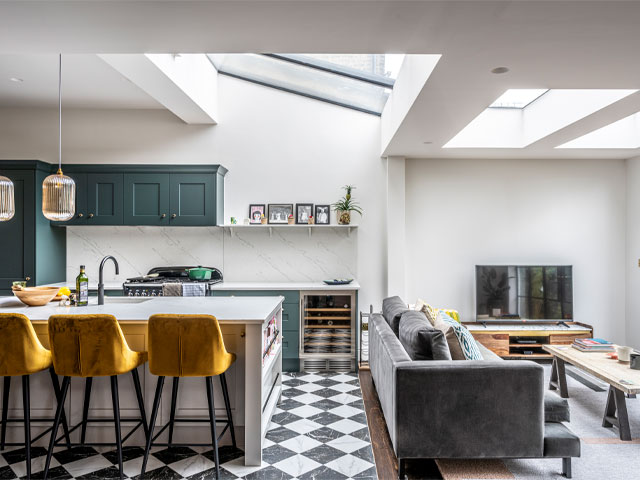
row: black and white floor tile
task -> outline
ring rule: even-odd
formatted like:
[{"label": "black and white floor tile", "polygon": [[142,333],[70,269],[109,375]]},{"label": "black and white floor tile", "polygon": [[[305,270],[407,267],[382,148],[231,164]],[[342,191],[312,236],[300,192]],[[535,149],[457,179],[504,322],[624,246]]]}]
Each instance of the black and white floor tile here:
[{"label": "black and white floor tile", "polygon": [[[275,413],[263,449],[263,464],[257,468],[244,466],[243,451],[227,446],[220,447],[221,480],[244,478],[248,480],[373,480],[377,478],[371,445],[358,378],[355,373],[344,374],[328,373],[324,374],[296,373],[283,375],[282,400]],[[205,447],[181,447],[167,448],[159,447],[152,450],[145,478],[163,480],[193,479],[202,480],[216,478],[212,450]],[[61,448],[54,453],[49,478],[94,480],[119,477],[116,454],[113,448],[76,447],[70,450]],[[24,448],[15,448],[0,453],[0,480],[25,477],[26,472]],[[143,448],[134,446],[124,448],[124,473],[129,478],[138,478],[142,462]],[[42,478],[46,450],[41,447],[32,447],[32,478]]]}]

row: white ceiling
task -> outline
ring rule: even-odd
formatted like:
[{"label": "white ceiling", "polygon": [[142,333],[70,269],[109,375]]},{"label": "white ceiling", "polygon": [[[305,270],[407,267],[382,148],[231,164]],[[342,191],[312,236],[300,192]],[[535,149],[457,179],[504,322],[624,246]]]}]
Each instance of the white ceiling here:
[{"label": "white ceiling", "polygon": [[[136,108],[144,109],[163,108],[160,104],[94,54],[72,54],[63,56],[62,65],[63,107],[82,108]],[[35,55],[31,54],[17,55],[0,55],[0,107],[58,107],[58,55]],[[10,78],[21,78],[22,82],[13,82]]]},{"label": "white ceiling", "polygon": [[[640,110],[640,94],[631,95],[522,149],[441,149],[445,144],[508,88],[612,88],[640,89],[640,62],[636,61],[640,39],[640,3],[636,1],[410,1],[388,0],[337,1],[324,0],[172,1],[113,2],[102,0],[83,2],[49,0],[45,1],[5,1],[0,4],[0,53],[134,53],[165,52],[396,53],[442,54],[442,58],[413,106],[386,148],[383,154],[419,157],[580,157],[623,158],[639,155],[636,149],[558,149],[554,147]],[[506,65],[511,71],[502,75],[491,74],[491,68]]]}]

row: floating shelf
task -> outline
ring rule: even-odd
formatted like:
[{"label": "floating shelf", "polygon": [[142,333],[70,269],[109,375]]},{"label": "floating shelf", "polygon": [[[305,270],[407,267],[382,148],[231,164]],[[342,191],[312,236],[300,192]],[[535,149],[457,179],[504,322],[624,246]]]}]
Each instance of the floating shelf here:
[{"label": "floating shelf", "polygon": [[353,230],[358,228],[358,225],[342,225],[336,224],[324,225],[312,224],[314,225],[296,224],[291,225],[287,224],[255,224],[251,225],[238,224],[234,225],[220,225],[221,228],[229,230],[231,236],[233,236],[236,229],[252,229],[256,230],[263,229],[268,229],[270,237],[273,235],[273,229],[307,229],[310,238],[312,235],[312,231],[319,229],[346,229],[350,237]]}]

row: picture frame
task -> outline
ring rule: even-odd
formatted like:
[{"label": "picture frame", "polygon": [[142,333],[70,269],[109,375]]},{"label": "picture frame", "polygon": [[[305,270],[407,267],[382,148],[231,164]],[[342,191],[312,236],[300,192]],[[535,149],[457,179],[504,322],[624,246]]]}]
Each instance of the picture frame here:
[{"label": "picture frame", "polygon": [[330,205],[315,205],[315,223],[322,225],[330,225],[330,220],[331,210]]},{"label": "picture frame", "polygon": [[288,224],[288,217],[293,214],[293,204],[268,204],[268,224]]},{"label": "picture frame", "polygon": [[299,204],[296,204],[296,224],[309,224],[309,216],[313,216],[314,212],[313,204],[309,203],[303,203]]},{"label": "picture frame", "polygon": [[250,224],[261,224],[261,220],[262,216],[266,214],[266,208],[265,204],[249,204],[249,214]]}]

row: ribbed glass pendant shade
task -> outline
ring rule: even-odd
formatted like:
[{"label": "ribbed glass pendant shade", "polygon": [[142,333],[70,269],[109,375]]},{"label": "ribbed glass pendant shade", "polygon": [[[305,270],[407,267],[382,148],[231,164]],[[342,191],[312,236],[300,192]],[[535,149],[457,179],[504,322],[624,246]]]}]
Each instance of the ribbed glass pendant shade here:
[{"label": "ribbed glass pendant shade", "polygon": [[73,218],[75,214],[75,182],[69,177],[64,175],[60,168],[57,173],[46,177],[43,183],[43,215],[48,219],[54,221],[67,221]]},{"label": "ribbed glass pendant shade", "polygon": [[4,176],[0,176],[0,222],[10,220],[15,215],[14,184],[10,179]]}]

